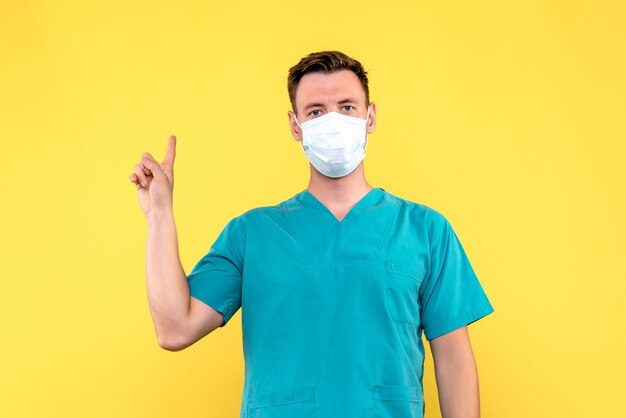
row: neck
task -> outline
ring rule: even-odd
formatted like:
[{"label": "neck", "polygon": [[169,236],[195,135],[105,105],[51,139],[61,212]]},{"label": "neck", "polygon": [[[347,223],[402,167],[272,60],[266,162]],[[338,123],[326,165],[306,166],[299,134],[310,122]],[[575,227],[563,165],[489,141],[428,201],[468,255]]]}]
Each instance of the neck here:
[{"label": "neck", "polygon": [[340,210],[351,207],[364,196],[373,188],[367,181],[364,174],[364,162],[362,161],[353,172],[343,177],[337,178],[330,178],[322,175],[310,164],[310,178],[307,190],[330,209],[335,209]]}]

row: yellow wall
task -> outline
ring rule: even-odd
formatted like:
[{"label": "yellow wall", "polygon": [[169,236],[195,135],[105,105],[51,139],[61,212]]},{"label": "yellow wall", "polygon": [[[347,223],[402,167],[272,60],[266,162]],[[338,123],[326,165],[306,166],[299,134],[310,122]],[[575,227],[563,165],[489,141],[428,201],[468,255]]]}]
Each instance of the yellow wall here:
[{"label": "yellow wall", "polygon": [[[147,303],[145,284],[146,223],[128,178],[143,151],[162,159],[169,134],[178,135],[174,204],[183,266],[188,273],[229,219],[252,207],[278,203],[307,187],[309,164],[287,128],[287,69],[310,51],[337,48],[360,60],[370,73],[371,98],[378,105],[378,129],[370,138],[365,168],[369,182],[398,195],[444,212],[455,228],[496,311],[469,327],[479,369],[482,417],[624,417],[626,256],[626,82],[626,6],[621,1],[405,1],[319,2],[239,1],[109,2],[3,0],[0,4],[0,321],[0,417],[238,417],[243,375],[240,310],[228,325],[184,351],[172,353],[158,347]],[[425,384],[428,418],[440,416],[431,357],[427,359]]]}]

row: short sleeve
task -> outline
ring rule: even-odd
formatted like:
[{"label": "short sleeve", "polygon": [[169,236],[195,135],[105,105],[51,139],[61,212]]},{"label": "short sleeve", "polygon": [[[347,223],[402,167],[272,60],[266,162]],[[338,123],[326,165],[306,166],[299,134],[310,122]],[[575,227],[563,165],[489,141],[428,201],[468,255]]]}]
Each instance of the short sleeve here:
[{"label": "short sleeve", "polygon": [[187,277],[191,296],[200,300],[222,314],[224,318],[223,327],[241,306],[241,291],[246,237],[244,221],[240,215],[228,222],[212,245],[210,249],[197,263]]},{"label": "short sleeve", "polygon": [[475,273],[457,235],[445,217],[439,213],[437,222],[433,225],[430,248],[430,267],[427,275],[420,287],[421,310],[422,322],[425,336],[428,341],[466,325],[470,324],[495,311],[494,310]]}]

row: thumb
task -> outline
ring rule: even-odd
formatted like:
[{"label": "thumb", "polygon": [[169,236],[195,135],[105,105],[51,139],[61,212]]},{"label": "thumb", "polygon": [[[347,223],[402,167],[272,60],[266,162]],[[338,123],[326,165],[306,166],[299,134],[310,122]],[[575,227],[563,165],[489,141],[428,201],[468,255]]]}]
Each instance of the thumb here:
[{"label": "thumb", "polygon": [[161,184],[165,184],[168,180],[159,163],[152,159],[153,158],[143,157],[142,162],[152,173],[155,181]]}]

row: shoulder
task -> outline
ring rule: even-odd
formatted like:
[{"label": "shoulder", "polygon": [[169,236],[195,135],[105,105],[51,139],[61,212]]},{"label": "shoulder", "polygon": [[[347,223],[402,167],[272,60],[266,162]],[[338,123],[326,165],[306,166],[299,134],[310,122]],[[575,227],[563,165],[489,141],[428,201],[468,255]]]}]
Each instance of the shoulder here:
[{"label": "shoulder", "polygon": [[445,228],[449,225],[448,219],[441,210],[439,210],[422,202],[416,201],[401,197],[387,191],[386,191],[386,198],[393,201],[399,206],[398,211],[398,216],[402,219],[407,219],[416,224],[424,227],[431,232]]},{"label": "shoulder", "polygon": [[279,219],[284,216],[285,208],[285,200],[277,203],[273,204],[254,207],[246,210],[233,217],[229,222],[236,224],[237,228],[244,229],[257,225],[263,224],[269,221],[275,222]]},{"label": "shoulder", "polygon": [[248,223],[252,223],[259,220],[263,218],[271,218],[283,213],[284,209],[284,202],[280,202],[272,205],[259,206],[251,208],[242,213],[238,217],[243,221]]}]

